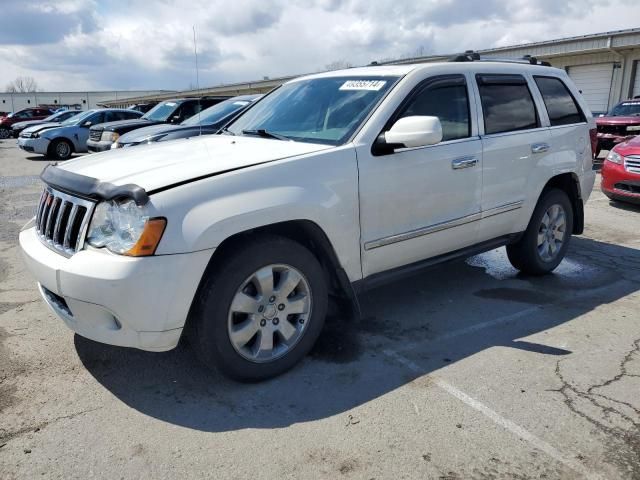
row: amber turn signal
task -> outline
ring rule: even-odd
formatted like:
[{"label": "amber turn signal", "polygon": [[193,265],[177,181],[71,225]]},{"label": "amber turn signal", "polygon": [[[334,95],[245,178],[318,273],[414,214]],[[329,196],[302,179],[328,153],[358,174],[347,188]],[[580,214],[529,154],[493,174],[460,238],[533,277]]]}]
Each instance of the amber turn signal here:
[{"label": "amber turn signal", "polygon": [[148,256],[154,254],[161,239],[166,226],[166,218],[154,218],[148,220],[140,237],[134,246],[123,254],[130,256]]}]

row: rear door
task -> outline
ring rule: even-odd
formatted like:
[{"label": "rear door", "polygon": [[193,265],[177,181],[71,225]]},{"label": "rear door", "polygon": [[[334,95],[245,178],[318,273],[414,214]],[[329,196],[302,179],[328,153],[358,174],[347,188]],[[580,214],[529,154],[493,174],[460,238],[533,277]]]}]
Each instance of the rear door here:
[{"label": "rear door", "polygon": [[482,217],[478,241],[485,241],[523,230],[528,222],[522,215],[522,209],[528,199],[528,193],[532,185],[532,174],[549,159],[551,154],[550,133],[546,125],[542,121],[527,78],[519,74],[509,74],[483,73],[475,75],[481,108],[481,136],[483,152],[482,193]]}]

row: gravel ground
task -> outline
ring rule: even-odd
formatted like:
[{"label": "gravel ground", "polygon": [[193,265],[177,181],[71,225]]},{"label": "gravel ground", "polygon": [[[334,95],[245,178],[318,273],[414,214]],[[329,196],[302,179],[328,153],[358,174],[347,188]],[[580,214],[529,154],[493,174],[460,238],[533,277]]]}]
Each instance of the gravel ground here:
[{"label": "gravel ground", "polygon": [[150,353],[102,345],[76,336],[47,311],[22,260],[16,243],[19,229],[32,215],[40,191],[37,176],[47,162],[38,157],[29,157],[15,147],[15,141],[0,142],[0,478],[126,478],[354,478],[358,479],[457,478],[640,478],[640,209],[610,202],[596,190],[586,208],[586,234],[572,240],[568,256],[555,273],[538,279],[520,275],[508,265],[503,248],[453,263],[370,292],[362,297],[363,319],[332,318],[312,355],[293,371],[272,381],[249,385],[233,383],[201,367],[187,345],[166,353]]}]

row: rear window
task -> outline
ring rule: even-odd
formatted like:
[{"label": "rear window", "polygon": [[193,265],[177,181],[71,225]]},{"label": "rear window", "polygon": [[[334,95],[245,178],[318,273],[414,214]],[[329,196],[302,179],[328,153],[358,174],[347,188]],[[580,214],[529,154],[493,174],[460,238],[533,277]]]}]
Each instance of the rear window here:
[{"label": "rear window", "polygon": [[485,128],[485,134],[491,134],[530,129],[539,127],[539,123],[536,108],[525,78],[520,75],[476,75],[482,104]]},{"label": "rear window", "polygon": [[534,76],[534,78],[542,96],[548,113],[551,126],[557,126],[584,122],[585,120],[583,115],[569,91],[563,82],[558,78]]}]

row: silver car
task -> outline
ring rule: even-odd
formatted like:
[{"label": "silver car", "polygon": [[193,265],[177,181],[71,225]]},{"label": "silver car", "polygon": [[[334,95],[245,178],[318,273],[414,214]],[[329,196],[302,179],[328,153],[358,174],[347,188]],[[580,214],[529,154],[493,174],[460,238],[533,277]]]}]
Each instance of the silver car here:
[{"label": "silver car", "polygon": [[74,116],[60,124],[50,124],[38,125],[25,129],[18,138],[18,146],[25,151],[45,155],[58,160],[66,160],[74,153],[87,153],[87,141],[89,137],[89,130],[91,126],[107,122],[139,118],[143,114],[137,111],[121,109],[93,109]]}]

